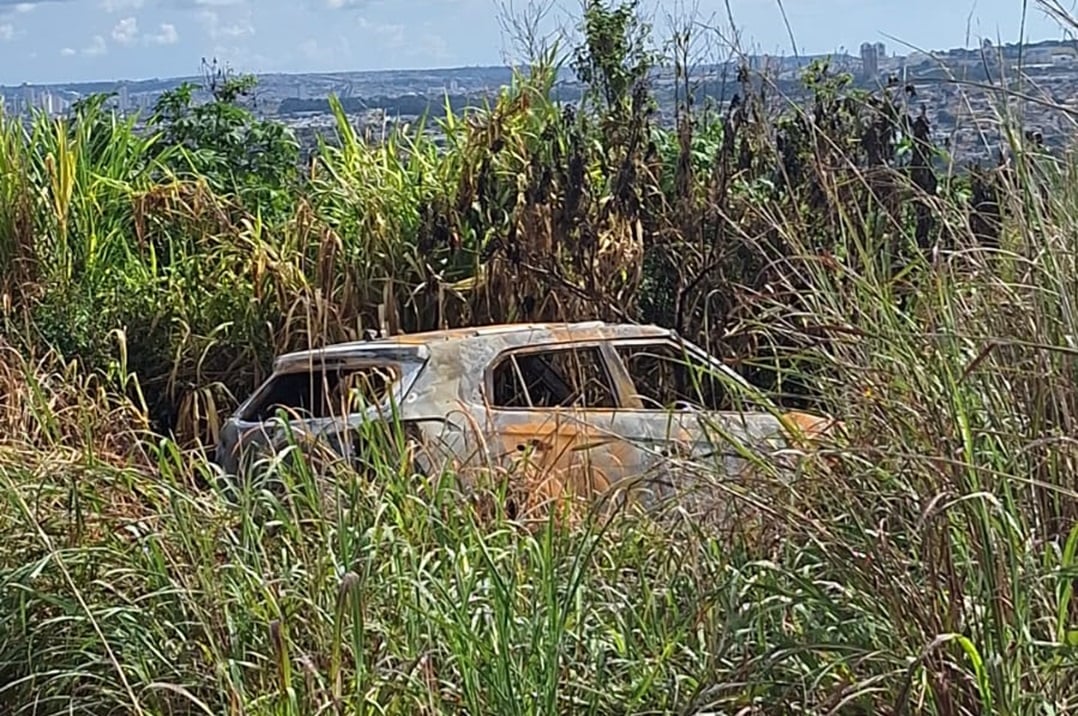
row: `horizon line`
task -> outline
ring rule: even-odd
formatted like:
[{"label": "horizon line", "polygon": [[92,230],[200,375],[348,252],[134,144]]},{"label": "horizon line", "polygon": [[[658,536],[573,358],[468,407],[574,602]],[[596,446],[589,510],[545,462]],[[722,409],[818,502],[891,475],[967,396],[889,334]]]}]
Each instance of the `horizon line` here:
[{"label": "horizon line", "polygon": [[[527,63],[514,64],[472,64],[413,67],[392,67],[355,69],[274,71],[249,72],[231,68],[236,74],[256,77],[357,74],[448,72],[464,70],[510,70],[527,66]],[[15,84],[0,83],[0,88],[45,87],[72,85],[117,84],[194,80],[202,78],[201,74],[180,74],[176,75],[135,78],[120,78],[84,80],[66,80],[46,82],[22,82]],[[810,53],[741,53],[746,58],[783,58],[810,59],[841,56],[858,58],[844,46],[833,51]],[[1067,42],[1078,43],[1078,37],[1065,39],[1051,38],[1003,43],[1000,47],[1034,46],[1047,43],[1061,44]],[[973,50],[977,47],[958,46],[949,48],[924,51],[916,50],[905,55],[896,53],[890,57],[906,57],[910,54],[942,52],[957,50]],[[699,62],[698,66],[723,65],[732,60],[710,62]]]}]

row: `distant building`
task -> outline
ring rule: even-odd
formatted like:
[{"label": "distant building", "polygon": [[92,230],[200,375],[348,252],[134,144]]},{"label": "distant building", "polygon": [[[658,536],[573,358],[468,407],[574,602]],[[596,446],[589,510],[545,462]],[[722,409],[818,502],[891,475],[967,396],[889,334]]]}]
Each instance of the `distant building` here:
[{"label": "distant building", "polygon": [[46,90],[38,94],[34,93],[34,100],[27,105],[27,112],[31,112],[34,109],[39,109],[50,116],[54,116],[63,113],[69,103],[65,101],[62,97],[50,91]]},{"label": "distant building", "polygon": [[1078,61],[1078,53],[1076,53],[1074,48],[1068,47],[1060,47],[1055,49],[1052,55],[1052,63],[1059,65],[1070,65]]},{"label": "distant building", "polygon": [[868,78],[872,78],[877,76],[879,72],[879,63],[881,43],[875,44],[866,42],[861,45],[860,50],[863,75]]}]

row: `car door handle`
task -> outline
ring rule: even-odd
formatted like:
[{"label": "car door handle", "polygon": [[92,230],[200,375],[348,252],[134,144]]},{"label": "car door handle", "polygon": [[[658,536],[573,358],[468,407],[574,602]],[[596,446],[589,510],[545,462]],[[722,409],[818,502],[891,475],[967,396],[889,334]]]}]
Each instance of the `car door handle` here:
[{"label": "car door handle", "polygon": [[685,458],[692,454],[692,450],[690,446],[679,443],[667,443],[658,450],[661,457],[674,457]]}]

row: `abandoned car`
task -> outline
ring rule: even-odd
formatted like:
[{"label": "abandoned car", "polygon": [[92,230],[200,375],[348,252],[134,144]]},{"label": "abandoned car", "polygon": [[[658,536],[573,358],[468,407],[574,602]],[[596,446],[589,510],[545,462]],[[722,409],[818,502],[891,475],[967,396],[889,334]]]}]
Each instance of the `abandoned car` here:
[{"label": "abandoned car", "polygon": [[796,439],[821,435],[830,422],[804,413],[781,412],[760,402],[747,382],[715,358],[672,331],[652,326],[590,322],[562,324],[511,324],[390,336],[283,355],[276,360],[270,378],[223,424],[215,460],[228,475],[242,474],[255,461],[278,454],[289,440],[304,437],[339,459],[359,459],[364,424],[391,422],[404,428],[428,469],[510,468],[524,461],[544,474],[558,475],[562,485],[594,494],[631,479],[665,475],[670,461],[705,463],[728,471],[741,469],[760,451],[788,448]]}]

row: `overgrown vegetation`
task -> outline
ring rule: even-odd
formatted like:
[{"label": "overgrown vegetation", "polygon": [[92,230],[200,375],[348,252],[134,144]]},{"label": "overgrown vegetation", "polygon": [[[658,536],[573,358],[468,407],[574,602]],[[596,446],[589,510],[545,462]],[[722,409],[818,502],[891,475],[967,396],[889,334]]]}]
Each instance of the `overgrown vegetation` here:
[{"label": "overgrown vegetation", "polygon": [[[91,100],[66,120],[0,118],[0,397],[0,701],[10,713],[806,713],[1063,714],[1078,708],[1078,657],[1075,315],[1078,164],[1071,154],[1050,158],[1014,142],[1006,166],[951,173],[903,88],[863,94],[822,63],[805,72],[813,101],[796,106],[770,96],[765,78],[742,71],[733,103],[719,114],[684,104],[673,132],[653,119],[646,71],[658,58],[632,4],[587,3],[575,67],[593,90],[577,112],[552,102],[552,65],[531,66],[488,109],[442,120],[443,150],[417,128],[367,142],[338,110],[337,135],[300,172],[295,144],[283,127],[256,119],[241,103],[248,82],[211,69],[213,102],[198,106],[187,87],[162,99],[145,134]],[[373,482],[339,469],[328,483],[301,460],[277,468],[289,496],[250,489],[226,500],[204,455],[222,415],[263,376],[274,353],[358,337],[377,324],[381,302],[400,331],[501,321],[602,318],[662,323],[709,347],[785,402],[841,416],[849,434],[791,484],[768,485],[776,500],[731,484],[729,498],[767,516],[721,536],[678,512],[659,520],[621,515],[531,531],[461,498],[452,475],[419,478],[383,451]],[[695,96],[684,57],[677,57],[684,98]]]}]

